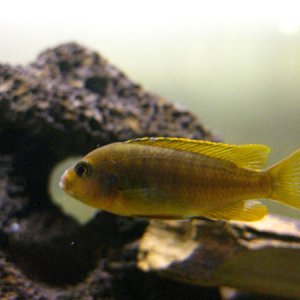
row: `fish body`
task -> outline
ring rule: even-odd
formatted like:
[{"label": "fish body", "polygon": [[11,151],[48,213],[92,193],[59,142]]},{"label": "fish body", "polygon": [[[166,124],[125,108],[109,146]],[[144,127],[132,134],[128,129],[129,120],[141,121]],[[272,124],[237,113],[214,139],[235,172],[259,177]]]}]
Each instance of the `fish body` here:
[{"label": "fish body", "polygon": [[[61,186],[68,193],[88,205],[114,213],[127,216],[138,216],[152,218],[172,218],[177,219],[201,216],[215,219],[252,221],[260,219],[268,213],[266,207],[257,201],[251,199],[267,198],[282,201],[277,190],[283,189],[281,179],[286,177],[282,163],[263,171],[262,166],[265,162],[269,153],[269,147],[262,145],[232,145],[176,138],[144,138],[125,142],[115,143],[98,148],[87,155],[73,167],[66,171],[61,180]],[[285,202],[289,205],[300,208],[299,185],[300,172],[294,167],[294,163],[300,165],[300,154],[296,152],[288,166],[292,171],[292,177],[299,177],[296,189],[298,194]],[[290,183],[286,183],[285,198],[291,187]]]}]

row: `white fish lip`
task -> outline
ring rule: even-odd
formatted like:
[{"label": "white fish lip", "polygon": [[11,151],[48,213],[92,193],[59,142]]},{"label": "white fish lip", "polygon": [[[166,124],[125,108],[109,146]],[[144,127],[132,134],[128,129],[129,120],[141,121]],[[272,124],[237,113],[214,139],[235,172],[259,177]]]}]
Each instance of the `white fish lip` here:
[{"label": "white fish lip", "polygon": [[66,170],[62,176],[61,177],[59,183],[60,188],[67,194],[70,195],[70,196],[75,198],[72,189],[70,191],[70,182],[68,182],[67,178],[67,174],[69,170]]},{"label": "white fish lip", "polygon": [[65,188],[65,182],[63,177],[61,177],[59,183],[59,187],[64,190]]},{"label": "white fish lip", "polygon": [[60,188],[62,188],[64,190],[66,189],[66,185],[67,185],[66,181],[66,177],[68,170],[66,170],[62,176],[61,176],[59,184]]}]

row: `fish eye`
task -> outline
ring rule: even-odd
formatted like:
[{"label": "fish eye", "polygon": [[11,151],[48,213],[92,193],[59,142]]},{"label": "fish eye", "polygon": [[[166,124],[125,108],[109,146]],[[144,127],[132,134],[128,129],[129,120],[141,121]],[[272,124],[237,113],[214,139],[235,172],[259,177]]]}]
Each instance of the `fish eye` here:
[{"label": "fish eye", "polygon": [[91,173],[91,168],[90,164],[89,164],[86,162],[82,161],[82,162],[77,163],[74,168],[74,170],[77,176],[80,177],[86,177],[90,175]]}]

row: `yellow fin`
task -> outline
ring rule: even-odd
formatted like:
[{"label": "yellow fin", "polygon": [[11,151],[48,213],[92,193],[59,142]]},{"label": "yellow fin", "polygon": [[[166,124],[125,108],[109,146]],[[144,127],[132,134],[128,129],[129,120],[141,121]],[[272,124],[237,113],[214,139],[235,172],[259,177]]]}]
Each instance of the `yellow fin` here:
[{"label": "yellow fin", "polygon": [[278,163],[270,167],[268,171],[271,176],[272,180],[272,186],[273,190],[270,198],[281,202],[282,203],[290,206],[297,209],[300,209],[300,150],[297,150],[289,156]]},{"label": "yellow fin", "polygon": [[128,141],[125,143],[130,143],[174,149],[182,151],[187,151],[204,155],[211,157],[228,161],[240,167],[254,169],[261,169],[267,160],[270,148],[264,145],[256,144],[234,145],[199,140],[195,140],[180,138],[175,138],[161,137],[153,138],[142,138]]},{"label": "yellow fin", "polygon": [[143,200],[150,201],[157,201],[157,199],[168,199],[167,195],[162,191],[156,188],[138,188],[134,189],[126,189],[122,190],[122,192],[125,196],[135,200],[138,201],[145,201]]},{"label": "yellow fin", "polygon": [[246,201],[242,201],[218,210],[206,212],[204,216],[209,218],[225,220],[243,221],[245,222],[252,221],[256,221],[262,219],[268,212],[267,207],[257,201],[251,200]]}]

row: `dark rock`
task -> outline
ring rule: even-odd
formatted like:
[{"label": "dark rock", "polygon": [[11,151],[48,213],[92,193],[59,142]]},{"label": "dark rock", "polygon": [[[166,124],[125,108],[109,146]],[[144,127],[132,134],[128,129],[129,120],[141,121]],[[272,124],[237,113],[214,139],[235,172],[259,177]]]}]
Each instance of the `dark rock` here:
[{"label": "dark rock", "polygon": [[99,213],[89,224],[82,226],[62,213],[52,202],[48,194],[48,181],[51,170],[58,162],[70,156],[84,154],[97,146],[116,141],[145,136],[178,136],[202,139],[213,139],[210,133],[206,131],[192,114],[171,104],[133,83],[121,72],[96,53],[77,44],[71,43],[47,50],[40,55],[35,62],[27,66],[18,66],[0,65],[0,299],[130,299],[185,298],[218,299],[218,291],[214,289],[202,289],[198,287],[192,287],[162,279],[153,274],[144,274],[136,268],[137,243],[147,224],[146,220],[119,217],[106,213]]}]

